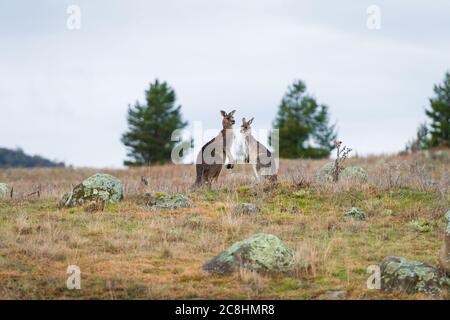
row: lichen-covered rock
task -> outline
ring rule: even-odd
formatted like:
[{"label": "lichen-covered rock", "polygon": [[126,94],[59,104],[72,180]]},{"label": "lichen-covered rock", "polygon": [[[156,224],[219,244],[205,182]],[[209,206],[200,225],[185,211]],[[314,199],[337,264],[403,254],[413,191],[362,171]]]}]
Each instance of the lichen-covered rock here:
[{"label": "lichen-covered rock", "polygon": [[7,184],[5,183],[0,183],[0,197],[4,197],[8,195],[9,191],[9,188]]},{"label": "lichen-covered rock", "polygon": [[74,188],[72,192],[65,194],[60,201],[60,206],[71,207],[93,202],[117,203],[123,199],[123,186],[119,179],[111,175],[107,174],[98,173],[88,178]]},{"label": "lichen-covered rock", "polygon": [[352,208],[348,210],[345,214],[346,217],[351,218],[355,220],[365,220],[367,219],[367,215],[363,210],[356,207],[352,207]]},{"label": "lichen-covered rock", "polygon": [[291,271],[294,265],[294,252],[275,236],[270,234],[259,233],[254,235],[247,239],[235,243],[225,251],[208,261],[203,266],[204,270],[212,273],[225,274],[230,274],[242,268],[257,272],[270,273],[281,273]]},{"label": "lichen-covered rock", "polygon": [[240,203],[234,207],[234,212],[238,214],[255,214],[259,212],[259,211],[256,205],[252,203],[248,203],[244,202],[242,203]]},{"label": "lichen-covered rock", "polygon": [[191,201],[185,196],[181,194],[170,195],[163,193],[158,194],[153,194],[145,207],[151,210],[169,209],[188,208],[192,206]]},{"label": "lichen-covered rock", "polygon": [[[355,182],[366,183],[368,180],[368,175],[365,169],[361,167],[357,166],[349,166],[347,167],[343,167],[339,174],[339,180],[343,180]],[[316,181],[319,183],[328,183],[333,181],[333,171],[335,166],[334,162],[329,162],[323,166],[317,171],[316,176]]]},{"label": "lichen-covered rock", "polygon": [[405,258],[391,256],[385,258],[380,265],[381,277],[381,289],[384,291],[391,292],[395,291],[407,294],[411,294],[422,293],[435,295],[446,294],[450,288],[450,278],[437,268],[427,264],[415,261],[406,260]]},{"label": "lichen-covered rock", "polygon": [[440,254],[440,259],[439,259],[441,269],[445,272],[450,276],[450,210],[445,214],[445,218],[447,223],[444,233],[444,238]]},{"label": "lichen-covered rock", "polygon": [[366,170],[361,167],[355,166],[348,166],[350,167],[345,167],[341,172],[339,176],[339,180],[340,179],[356,182],[365,183],[368,181],[368,175],[366,171]]},{"label": "lichen-covered rock", "polygon": [[321,167],[316,173],[316,181],[319,183],[328,183],[333,181],[332,173],[333,171],[334,166],[334,162],[328,162],[328,163]]}]

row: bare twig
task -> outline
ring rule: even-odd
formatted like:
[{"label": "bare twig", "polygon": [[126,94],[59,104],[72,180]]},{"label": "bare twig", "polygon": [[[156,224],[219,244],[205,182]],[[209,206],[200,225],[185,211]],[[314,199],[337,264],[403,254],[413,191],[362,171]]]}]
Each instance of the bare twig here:
[{"label": "bare twig", "polygon": [[37,195],[38,199],[40,199],[41,193],[41,186],[39,183],[37,190],[27,195],[29,197],[35,195]]},{"label": "bare twig", "polygon": [[333,181],[338,183],[339,177],[339,176],[344,167],[343,168],[343,164],[347,158],[352,149],[348,148],[349,147],[343,146],[341,150],[342,141],[335,140],[335,144],[337,151],[337,156],[335,160],[332,172]]},{"label": "bare twig", "polygon": [[141,176],[141,184],[147,186],[148,186],[148,180],[143,176]]}]

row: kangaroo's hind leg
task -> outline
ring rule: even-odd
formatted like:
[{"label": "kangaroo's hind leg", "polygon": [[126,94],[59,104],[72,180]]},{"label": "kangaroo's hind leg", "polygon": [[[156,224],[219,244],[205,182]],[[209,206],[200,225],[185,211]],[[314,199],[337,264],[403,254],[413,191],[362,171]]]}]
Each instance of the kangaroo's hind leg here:
[{"label": "kangaroo's hind leg", "polygon": [[203,184],[204,182],[203,175],[204,177],[203,166],[204,165],[198,164],[196,166],[196,177],[195,186],[199,186]]},{"label": "kangaroo's hind leg", "polygon": [[253,175],[254,173],[255,179],[258,181],[256,182],[260,182],[260,179],[257,168],[256,169],[256,165],[252,165]]}]

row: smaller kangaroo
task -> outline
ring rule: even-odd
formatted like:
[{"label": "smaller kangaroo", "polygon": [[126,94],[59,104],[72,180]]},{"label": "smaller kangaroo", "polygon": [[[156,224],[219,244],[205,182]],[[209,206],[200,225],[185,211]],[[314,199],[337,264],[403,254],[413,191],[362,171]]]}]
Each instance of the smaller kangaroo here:
[{"label": "smaller kangaroo", "polygon": [[196,163],[196,180],[195,185],[198,186],[204,183],[210,185],[213,181],[217,181],[219,175],[222,169],[226,159],[228,156],[229,163],[226,169],[233,169],[234,165],[234,159],[231,152],[231,147],[234,139],[234,135],[232,127],[235,123],[234,117],[235,109],[229,113],[222,110],[221,113],[223,117],[222,124],[223,128],[217,136],[204,145],[198,155]]},{"label": "smaller kangaroo", "polygon": [[[257,181],[260,181],[260,174],[265,178],[271,181],[277,181],[277,176],[274,172],[275,165],[274,160],[272,157],[272,153],[263,145],[254,138],[251,133],[251,124],[255,118],[251,118],[248,122],[245,118],[243,118],[240,132],[241,132],[244,138],[245,144],[245,162],[252,164],[253,173]],[[263,169],[264,173],[261,173],[261,169]]]}]

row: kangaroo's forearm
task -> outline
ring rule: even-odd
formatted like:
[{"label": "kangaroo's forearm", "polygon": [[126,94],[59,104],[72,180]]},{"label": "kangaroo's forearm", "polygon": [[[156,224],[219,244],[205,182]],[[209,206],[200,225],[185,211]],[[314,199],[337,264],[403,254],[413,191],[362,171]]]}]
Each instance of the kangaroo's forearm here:
[{"label": "kangaroo's forearm", "polygon": [[228,158],[230,162],[234,162],[233,154],[232,156],[231,150],[227,149],[226,151],[226,155]]}]

